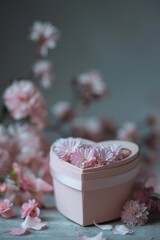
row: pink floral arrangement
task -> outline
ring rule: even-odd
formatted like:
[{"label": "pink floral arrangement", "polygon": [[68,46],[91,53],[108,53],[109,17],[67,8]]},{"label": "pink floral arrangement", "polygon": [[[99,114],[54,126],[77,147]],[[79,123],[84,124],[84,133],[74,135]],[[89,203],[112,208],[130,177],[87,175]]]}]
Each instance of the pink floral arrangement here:
[{"label": "pink floral arrangement", "polygon": [[[123,151],[120,145],[114,144],[108,146],[108,145],[101,144],[100,146],[95,146],[87,144],[81,139],[69,137],[70,138],[62,138],[58,140],[54,143],[53,149],[56,154],[60,159],[70,163],[80,168],[86,168],[97,167],[111,164],[116,162],[122,159],[123,157]],[[128,154],[129,156],[129,152],[128,150]]]},{"label": "pink floral arrangement", "polygon": [[[148,217],[152,214],[160,217],[160,182],[158,178],[150,174],[150,168],[158,159],[160,139],[160,117],[154,114],[149,115],[143,123],[143,128],[137,124],[132,122],[127,122],[119,126],[111,119],[107,117],[92,117],[83,119],[80,112],[88,110],[91,104],[107,96],[109,91],[102,76],[98,71],[94,70],[79,74],[71,79],[72,101],[61,99],[51,107],[51,113],[53,118],[50,123],[48,119],[47,103],[40,90],[39,85],[47,89],[51,87],[55,80],[55,74],[51,63],[47,58],[48,51],[55,48],[60,38],[60,33],[58,29],[49,22],[42,23],[38,21],[33,24],[28,38],[37,44],[36,59],[32,66],[30,75],[21,79],[14,79],[6,83],[6,88],[1,100],[0,111],[0,217],[9,218],[14,216],[13,205],[22,205],[21,213],[21,217],[25,219],[20,228],[12,229],[10,233],[13,235],[23,235],[31,228],[39,230],[45,226],[39,217],[40,213],[40,208],[44,203],[44,193],[53,191],[49,168],[49,152],[50,144],[46,136],[47,131],[55,133],[61,138],[54,143],[54,151],[60,159],[81,168],[97,167],[114,163],[121,160],[127,156],[121,147],[116,145],[108,146],[101,145],[97,147],[83,143],[82,138],[89,139],[97,142],[109,139],[117,139],[133,141],[139,144],[142,150],[140,158],[142,163],[137,185],[133,193],[133,197],[130,201],[126,203],[122,212],[122,221],[128,225],[142,225],[147,223]],[[78,239],[89,239],[84,237],[79,234]],[[104,239],[101,233],[96,239]]]}]

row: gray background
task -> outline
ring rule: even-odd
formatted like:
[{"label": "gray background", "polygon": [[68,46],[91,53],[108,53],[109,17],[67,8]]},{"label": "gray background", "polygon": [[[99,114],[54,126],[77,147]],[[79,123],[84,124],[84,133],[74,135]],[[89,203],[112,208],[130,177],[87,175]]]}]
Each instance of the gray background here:
[{"label": "gray background", "polygon": [[91,115],[105,115],[111,117],[118,122],[142,120],[147,114],[154,111],[158,113],[160,105],[160,99],[159,95],[160,91],[160,1],[138,0],[127,1],[111,0],[37,0],[30,1],[23,0],[0,0],[0,29],[1,34],[0,41],[0,77],[1,93],[3,89],[3,84],[6,79],[21,77],[25,77],[30,69],[34,58],[35,44],[28,40],[29,30],[35,20],[50,21],[61,30],[61,39],[57,48],[48,54],[53,63],[56,73],[56,80],[52,89],[43,91],[50,105],[61,99],[71,99],[69,82],[71,77],[94,68],[100,71],[104,77],[110,89],[110,96],[102,101],[92,105],[87,114]]}]

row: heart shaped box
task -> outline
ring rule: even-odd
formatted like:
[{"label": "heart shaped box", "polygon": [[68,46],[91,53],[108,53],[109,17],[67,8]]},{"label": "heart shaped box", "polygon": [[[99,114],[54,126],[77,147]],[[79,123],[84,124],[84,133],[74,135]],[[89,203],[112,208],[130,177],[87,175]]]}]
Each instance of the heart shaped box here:
[{"label": "heart shaped box", "polygon": [[[50,168],[54,186],[55,197],[57,209],[65,216],[75,222],[83,226],[91,225],[95,223],[100,223],[119,218],[122,210],[125,203],[130,197],[133,185],[139,170],[139,161],[138,157],[139,153],[139,149],[137,145],[131,142],[115,140],[98,143],[101,144],[105,144],[109,145],[114,144],[120,144],[125,149],[129,149],[131,153],[129,157],[112,164],[95,168],[81,169],[71,164],[59,159],[53,150],[53,144],[50,151]],[[83,140],[87,143],[96,145],[97,144],[87,140]]]}]

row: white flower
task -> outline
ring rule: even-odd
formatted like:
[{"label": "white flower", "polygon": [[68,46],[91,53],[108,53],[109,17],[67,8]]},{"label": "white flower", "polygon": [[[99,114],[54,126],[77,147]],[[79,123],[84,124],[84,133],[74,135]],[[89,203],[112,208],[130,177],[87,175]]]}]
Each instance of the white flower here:
[{"label": "white flower", "polygon": [[66,101],[60,101],[58,102],[54,105],[53,106],[51,110],[51,111],[56,118],[58,119],[62,119],[66,114],[72,110],[72,107],[70,102]]},{"label": "white flower", "polygon": [[34,63],[36,64],[34,64],[32,69],[35,77],[40,79],[41,83],[43,87],[48,88],[51,86],[53,78],[53,72],[52,67],[50,62],[46,60],[40,60],[36,62]]},{"label": "white flower", "polygon": [[88,85],[90,88],[93,95],[97,96],[101,96],[105,94],[106,90],[107,89],[105,84],[102,79],[101,75],[96,71],[92,70],[94,71],[92,71],[85,73],[79,75],[77,79],[78,83],[83,86]]},{"label": "white flower", "polygon": [[48,22],[43,23],[39,21],[36,21],[33,25],[31,31],[30,36],[29,34],[30,39],[36,42],[39,42],[40,46],[39,52],[42,56],[46,56],[48,52],[48,49],[52,49],[56,47],[57,41],[59,38],[59,33],[56,27],[52,25]]},{"label": "white flower", "polygon": [[123,124],[122,128],[119,129],[117,133],[117,135],[118,139],[127,140],[133,140],[137,135],[137,129],[135,124],[131,122],[127,122]]},{"label": "white flower", "polygon": [[97,133],[101,132],[102,128],[101,124],[99,120],[95,118],[90,118],[86,120],[85,123],[85,128],[87,132],[93,133]]},{"label": "white flower", "polygon": [[54,149],[54,151],[60,159],[67,161],[69,161],[72,153],[76,151],[76,149],[78,149],[81,145],[81,140],[77,138],[67,137],[69,138],[61,138],[57,140],[54,144],[53,151]]}]

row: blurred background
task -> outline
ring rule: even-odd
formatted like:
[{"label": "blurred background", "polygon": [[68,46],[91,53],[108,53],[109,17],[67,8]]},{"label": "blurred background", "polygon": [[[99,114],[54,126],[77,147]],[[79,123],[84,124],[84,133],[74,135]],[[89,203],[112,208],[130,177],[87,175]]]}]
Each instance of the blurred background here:
[{"label": "blurred background", "polygon": [[43,91],[50,105],[59,100],[69,100],[71,97],[71,93],[69,81],[74,76],[93,69],[96,69],[101,72],[109,88],[109,96],[100,102],[93,104],[89,110],[85,114],[94,116],[101,115],[109,116],[119,123],[126,121],[139,121],[149,113],[154,112],[159,113],[160,103],[160,1],[138,0],[99,0],[40,0],[28,1],[16,0],[12,1],[8,0],[0,0],[0,26],[1,32],[0,43],[0,64],[1,68],[0,75],[0,93],[4,88],[3,81],[13,78],[26,77],[32,66],[34,60],[35,44],[28,40],[28,35],[34,21],[38,20],[43,21],[49,21],[61,31],[61,38],[56,49],[48,53],[53,65],[57,76],[52,88]]}]

